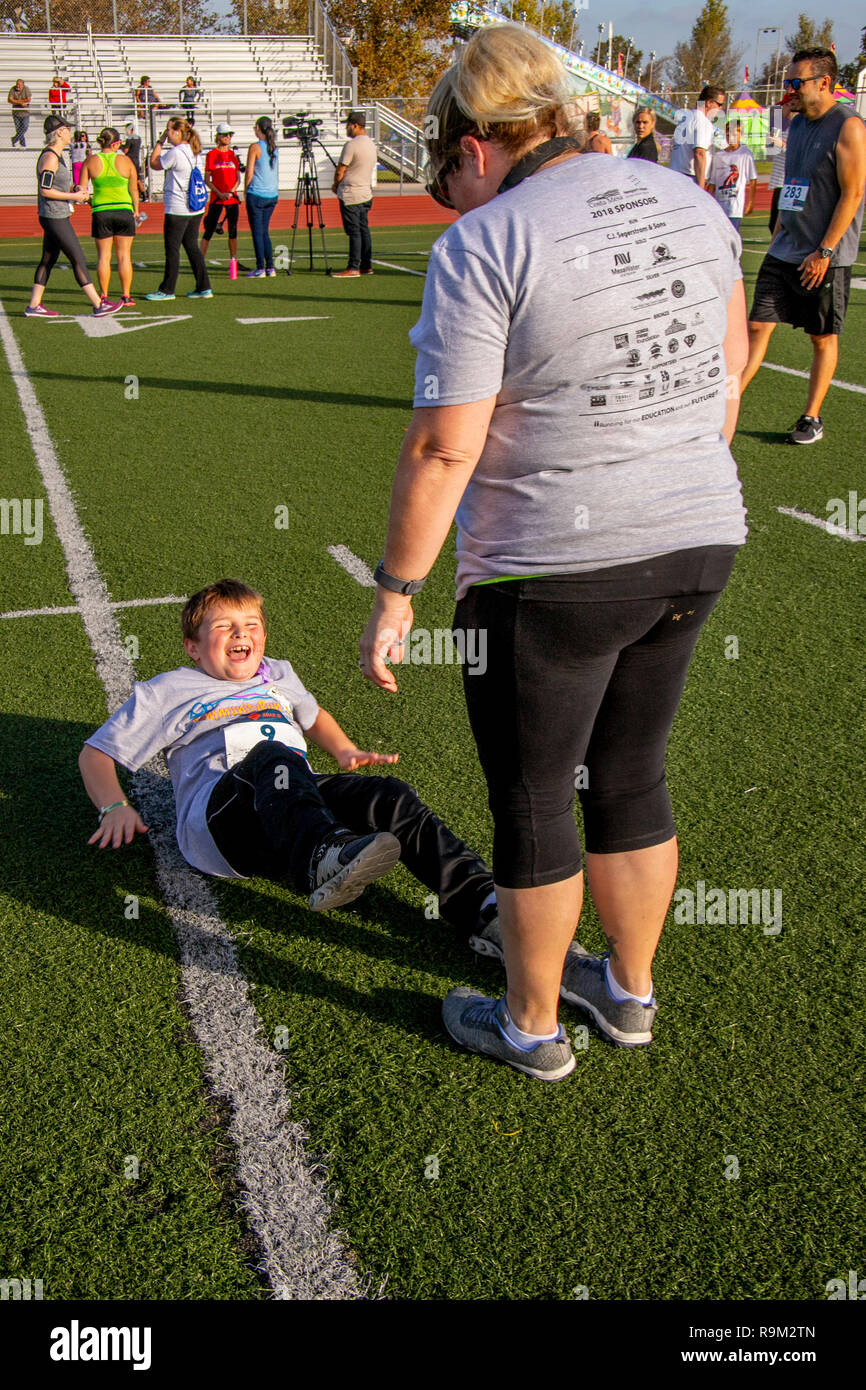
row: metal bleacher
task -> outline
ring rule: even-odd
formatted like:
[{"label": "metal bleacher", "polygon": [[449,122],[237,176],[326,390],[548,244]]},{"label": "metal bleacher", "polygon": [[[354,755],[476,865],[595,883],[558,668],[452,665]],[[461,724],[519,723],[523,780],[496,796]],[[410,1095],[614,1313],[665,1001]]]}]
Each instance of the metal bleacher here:
[{"label": "metal bleacher", "polygon": [[[0,121],[0,198],[34,194],[33,154],[42,144],[42,122],[49,111],[48,94],[55,74],[70,84],[66,107],[72,122],[93,137],[102,125],[122,126],[136,120],[146,146],[150,143],[149,121],[137,118],[135,92],[143,75],[148,75],[162,109],[153,115],[158,127],[169,115],[181,113],[178,95],[188,76],[193,76],[201,93],[194,118],[203,144],[213,145],[216,123],[228,121],[234,126],[236,143],[241,149],[254,139],[253,127],[258,116],[269,115],[281,136],[281,117],[304,110],[322,118],[321,140],[333,154],[344,141],[342,120],[354,97],[351,69],[344,84],[334,82],[334,68],[324,61],[321,39],[307,35],[278,37],[162,36],[87,34],[4,34],[0,52],[0,88],[4,96],[19,76],[32,92],[27,150],[10,149],[13,127],[10,105],[2,102]],[[292,189],[297,179],[297,152],[293,143],[281,144],[280,185]]]}]

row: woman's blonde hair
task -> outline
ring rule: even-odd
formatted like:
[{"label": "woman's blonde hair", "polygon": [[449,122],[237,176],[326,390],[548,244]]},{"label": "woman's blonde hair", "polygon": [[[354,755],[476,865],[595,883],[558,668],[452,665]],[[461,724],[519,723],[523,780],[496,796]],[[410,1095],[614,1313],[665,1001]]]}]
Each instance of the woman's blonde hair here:
[{"label": "woman's blonde hair", "polygon": [[431,171],[435,176],[456,156],[462,136],[470,133],[496,142],[516,158],[542,135],[549,138],[574,133],[574,90],[567,71],[549,47],[517,25],[505,24],[478,30],[464,48],[457,62],[442,76],[429,99],[425,124]]},{"label": "woman's blonde hair", "polygon": [[194,127],[186,120],[182,118],[173,118],[168,121],[168,129],[175,131],[181,131],[183,141],[189,143],[192,153],[196,156],[201,153],[202,147],[200,139]]}]

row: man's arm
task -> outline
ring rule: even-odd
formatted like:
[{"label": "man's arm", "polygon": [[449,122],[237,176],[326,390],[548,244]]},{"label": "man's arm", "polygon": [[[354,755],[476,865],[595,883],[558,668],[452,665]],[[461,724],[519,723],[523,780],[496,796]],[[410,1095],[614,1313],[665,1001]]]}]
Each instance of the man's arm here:
[{"label": "man's arm", "polygon": [[705,180],[707,168],[707,150],[703,148],[696,146],[694,150],[695,177],[697,185],[703,189],[706,187]]},{"label": "man's arm", "polygon": [[741,376],[748,362],[749,352],[748,326],[744,284],[743,279],[737,279],[727,307],[727,326],[723,346],[726,368],[726,414],[722,434],[730,446],[736,429],[741,397]]},{"label": "man's arm", "polygon": [[136,833],[146,833],[147,829],[136,809],[126,803],[125,794],[118,779],[114,761],[109,755],[86,743],[79,756],[79,767],[88,796],[96,807],[109,806],[114,807],[103,816],[100,826],[88,842],[104,849],[110,843],[115,849],[123,843],[130,844]]},{"label": "man's arm", "polygon": [[345,176],[348,169],[348,164],[339,163],[336,169],[331,191],[336,194],[338,186]]},{"label": "man's arm", "polygon": [[[844,123],[836,147],[836,170],[840,193],[832,218],[821,242],[822,246],[835,250],[859,209],[866,191],[866,128],[860,117],[851,117]],[[829,264],[829,258],[821,257],[817,250],[800,263],[801,281],[806,289],[813,289],[822,283]]]},{"label": "man's arm", "polygon": [[748,216],[753,210],[757,184],[757,178],[750,180],[747,186],[745,204],[743,216]]},{"label": "man's arm", "polygon": [[349,737],[329,712],[320,707],[316,721],[305,733],[305,737],[330,754],[344,771],[350,771],[362,766],[394,763],[398,761],[399,754],[385,754],[360,750]]}]

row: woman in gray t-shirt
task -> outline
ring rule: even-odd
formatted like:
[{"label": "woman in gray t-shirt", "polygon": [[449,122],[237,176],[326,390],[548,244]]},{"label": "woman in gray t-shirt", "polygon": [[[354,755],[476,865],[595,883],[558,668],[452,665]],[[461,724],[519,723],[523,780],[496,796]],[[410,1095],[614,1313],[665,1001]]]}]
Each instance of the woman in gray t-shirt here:
[{"label": "woman in gray t-shirt", "polygon": [[57,317],[58,313],[43,306],[42,300],[51,271],[62,253],[71,263],[77,282],[92,303],[94,316],[113,314],[122,307],[120,302],[110,302],[99,295],[92,283],[83,251],[71,223],[73,204],[86,201],[88,194],[74,190],[71,171],[63,156],[72,140],[73,130],[63,117],[49,114],[44,123],[44,131],[47,143],[37,160],[37,214],[43,233],[42,257],[36,270],[30,302],[24,312],[27,317]]},{"label": "woman in gray t-shirt", "polygon": [[[429,107],[431,192],[461,215],[433,247],[420,320],[410,336],[418,354],[414,413],[398,464],[374,613],[361,640],[362,670],[384,690],[398,688],[384,657],[400,660],[413,620],[412,601],[457,519],[458,603],[455,625],[467,706],[494,817],[493,865],[500,919],[470,941],[476,951],[507,961],[507,994],[500,1001],[457,989],[444,1002],[445,1027],[457,1042],[545,1080],[561,1080],[576,1064],[557,1016],[559,994],[589,1012],[607,1038],[625,1047],[648,1044],[656,1011],[650,968],[677,877],[677,839],[665,778],[665,748],[700,629],[719,597],[745,534],[743,499],[729,447],[739,406],[735,387],[748,350],[737,235],[713,201],[664,167],[597,154],[576,155],[570,133],[571,85],[557,58],[532,33],[504,24],[477,32],[433,93]],[[574,812],[575,789],[581,799],[590,885],[611,951],[593,957],[572,943],[585,889]]]}]

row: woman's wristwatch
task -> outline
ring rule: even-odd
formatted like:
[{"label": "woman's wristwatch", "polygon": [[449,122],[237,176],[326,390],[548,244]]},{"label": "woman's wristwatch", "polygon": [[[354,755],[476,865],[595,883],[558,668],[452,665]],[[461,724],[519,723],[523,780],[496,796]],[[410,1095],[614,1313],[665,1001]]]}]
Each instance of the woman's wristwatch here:
[{"label": "woman's wristwatch", "polygon": [[380,560],[374,572],[374,578],[377,584],[393,592],[408,596],[418,593],[423,587],[426,582],[426,577],[418,580],[402,580],[388,573],[384,568],[384,560]]}]

